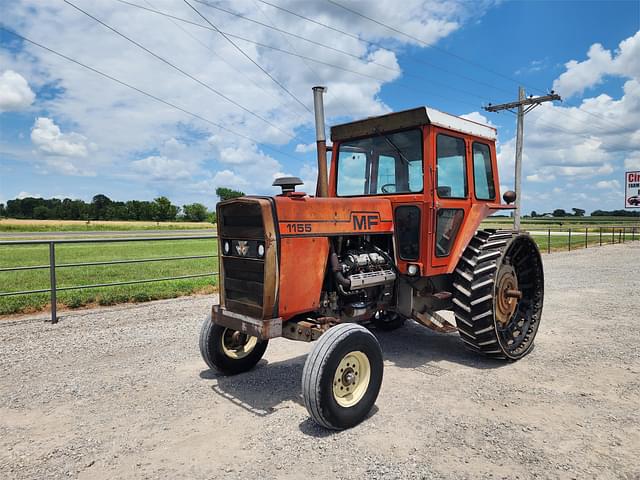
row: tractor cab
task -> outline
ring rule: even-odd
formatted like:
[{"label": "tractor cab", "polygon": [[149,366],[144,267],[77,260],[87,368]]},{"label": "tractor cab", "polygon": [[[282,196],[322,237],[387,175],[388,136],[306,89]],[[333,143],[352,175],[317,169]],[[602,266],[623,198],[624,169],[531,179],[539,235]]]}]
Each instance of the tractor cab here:
[{"label": "tractor cab", "polygon": [[[331,127],[331,138],[333,143],[329,187],[329,196],[340,198],[371,197],[388,199],[392,205],[398,266],[406,273],[411,265],[422,274],[451,273],[469,239],[463,232],[476,230],[488,211],[511,207],[497,203],[499,191],[495,150],[496,130],[492,127],[426,107],[413,109]],[[469,229],[461,228],[469,222]]]}]

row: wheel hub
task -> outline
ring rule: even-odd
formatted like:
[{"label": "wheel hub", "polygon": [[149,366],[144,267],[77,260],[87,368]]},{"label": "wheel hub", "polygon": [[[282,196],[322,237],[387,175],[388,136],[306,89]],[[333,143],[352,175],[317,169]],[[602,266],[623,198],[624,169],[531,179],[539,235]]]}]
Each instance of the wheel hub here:
[{"label": "wheel hub", "polygon": [[257,344],[258,340],[257,337],[249,336],[241,332],[230,329],[225,329],[221,339],[222,349],[226,356],[235,359],[240,359],[245,357],[251,353]]},{"label": "wheel hub", "polygon": [[495,318],[501,325],[506,326],[509,322],[517,309],[519,299],[522,298],[522,293],[518,288],[518,280],[514,268],[510,265],[503,265],[500,270],[496,283],[495,304]]},{"label": "wheel hub", "polygon": [[349,407],[358,403],[364,395],[369,385],[371,366],[368,358],[363,352],[357,351],[349,353],[343,357],[338,366],[334,375],[333,388],[333,392],[334,398],[338,404],[344,407]]}]

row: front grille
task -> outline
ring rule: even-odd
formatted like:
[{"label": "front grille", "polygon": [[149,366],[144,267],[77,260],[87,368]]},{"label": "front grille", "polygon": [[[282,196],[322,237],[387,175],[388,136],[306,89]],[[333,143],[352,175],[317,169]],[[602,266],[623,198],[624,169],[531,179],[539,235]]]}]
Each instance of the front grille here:
[{"label": "front grille", "polygon": [[[269,285],[265,291],[265,278],[273,277],[277,272],[269,270],[275,256],[269,250],[272,243],[267,241],[268,236],[266,225],[274,225],[269,200],[256,198],[243,198],[218,205],[218,225],[221,250],[221,267],[222,287],[221,292],[224,305],[227,310],[257,318],[266,318],[272,315],[275,289],[273,280]],[[264,254],[261,259],[257,253],[258,245],[264,246]],[[224,246],[226,242],[230,247],[226,253]]]}]

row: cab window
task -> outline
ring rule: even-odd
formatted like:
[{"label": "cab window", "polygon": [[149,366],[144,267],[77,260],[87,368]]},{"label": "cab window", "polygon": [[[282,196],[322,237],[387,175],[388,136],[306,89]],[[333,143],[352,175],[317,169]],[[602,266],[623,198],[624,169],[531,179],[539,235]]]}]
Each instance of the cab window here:
[{"label": "cab window", "polygon": [[494,181],[490,151],[489,146],[485,144],[473,142],[473,161],[474,183],[475,195],[478,200],[495,200],[495,192]]},{"label": "cab window", "polygon": [[387,134],[381,133],[361,139],[344,141],[340,143],[337,159],[337,196],[380,195],[399,193],[414,193],[423,191],[423,151],[421,130],[417,129],[410,130]]},{"label": "cab window", "polygon": [[440,198],[466,198],[468,190],[467,181],[465,155],[465,143],[463,139],[442,134],[437,135],[437,144],[436,148],[437,154],[437,193]]}]

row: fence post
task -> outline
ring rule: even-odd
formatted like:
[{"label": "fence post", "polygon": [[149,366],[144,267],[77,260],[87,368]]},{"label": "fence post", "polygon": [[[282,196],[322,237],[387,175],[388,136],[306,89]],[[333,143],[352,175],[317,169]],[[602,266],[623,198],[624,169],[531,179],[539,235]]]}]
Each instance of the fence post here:
[{"label": "fence post", "polygon": [[55,249],[55,244],[52,240],[49,244],[50,277],[51,301],[51,323],[54,324],[58,322],[57,313],[57,302],[56,279],[56,272]]},{"label": "fence post", "polygon": [[625,243],[626,235],[626,227],[623,227],[623,230],[622,243]]},{"label": "fence post", "polygon": [[588,248],[588,228],[589,227],[585,228],[585,249]]},{"label": "fence post", "polygon": [[615,244],[615,229],[616,228],[612,227],[612,244]]},{"label": "fence post", "polygon": [[569,228],[568,235],[568,250],[571,251],[571,232],[572,232],[571,228]]},{"label": "fence post", "polygon": [[547,253],[551,254],[551,231],[549,227],[548,229],[548,233],[547,238],[548,242],[547,247]]},{"label": "fence post", "polygon": [[600,226],[599,229],[599,246],[602,246],[602,226]]}]

